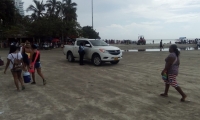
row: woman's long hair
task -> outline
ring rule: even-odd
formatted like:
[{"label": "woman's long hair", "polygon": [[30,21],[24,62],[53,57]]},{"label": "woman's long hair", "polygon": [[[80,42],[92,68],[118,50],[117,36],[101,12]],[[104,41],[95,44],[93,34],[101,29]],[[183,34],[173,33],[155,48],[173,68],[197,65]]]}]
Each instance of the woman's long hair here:
[{"label": "woman's long hair", "polygon": [[171,48],[175,53],[178,58],[180,54],[180,52],[177,47],[177,45],[173,44],[175,45],[171,45]]},{"label": "woman's long hair", "polygon": [[17,51],[17,47],[15,45],[11,45],[10,47],[9,54],[13,53]]}]

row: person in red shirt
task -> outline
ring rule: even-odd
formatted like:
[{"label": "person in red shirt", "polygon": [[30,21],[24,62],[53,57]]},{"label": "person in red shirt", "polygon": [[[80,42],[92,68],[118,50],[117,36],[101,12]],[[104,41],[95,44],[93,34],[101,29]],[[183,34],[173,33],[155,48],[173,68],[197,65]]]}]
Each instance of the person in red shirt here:
[{"label": "person in red shirt", "polygon": [[[33,52],[32,53],[32,61],[33,63],[35,61],[34,68],[36,69],[38,74],[43,80],[43,85],[46,85],[46,81],[43,74],[42,75],[41,68],[40,57],[40,53],[38,53],[38,57],[37,58],[36,58],[37,50],[38,52],[37,47],[37,46],[33,44],[31,47]],[[36,84],[35,77],[35,70],[32,74],[32,76],[33,82],[30,84]],[[35,60],[35,57],[36,59],[36,61]]]}]

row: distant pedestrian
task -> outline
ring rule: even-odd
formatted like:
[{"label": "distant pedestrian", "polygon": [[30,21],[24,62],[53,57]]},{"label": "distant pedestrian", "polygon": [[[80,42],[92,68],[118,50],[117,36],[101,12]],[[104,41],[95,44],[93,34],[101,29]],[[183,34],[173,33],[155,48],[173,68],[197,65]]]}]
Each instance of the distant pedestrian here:
[{"label": "distant pedestrian", "polygon": [[184,102],[187,96],[185,94],[179,86],[176,80],[177,74],[178,76],[178,71],[180,63],[180,61],[179,57],[180,53],[178,49],[177,50],[177,45],[171,45],[169,49],[170,54],[168,56],[165,60],[165,67],[161,74],[163,76],[165,74],[167,74],[167,80],[165,80],[165,92],[162,94],[160,94],[161,96],[166,97],[168,96],[168,92],[170,85],[176,89],[182,96],[181,101]]},{"label": "distant pedestrian", "polygon": [[160,44],[160,52],[163,48],[163,44],[161,39]]},{"label": "distant pedestrian", "polygon": [[84,65],[83,61],[85,52],[84,49],[83,43],[80,43],[79,49],[78,53],[79,51],[79,55],[80,59],[79,61],[80,65]]},{"label": "distant pedestrian", "polygon": [[14,79],[14,82],[16,86],[17,90],[18,92],[19,90],[19,85],[18,83],[20,82],[22,90],[26,89],[25,88],[22,78],[21,73],[22,73],[22,69],[24,69],[24,66],[21,53],[20,54],[17,50],[17,47],[15,45],[11,45],[10,48],[9,54],[8,54],[6,66],[4,72],[5,75],[8,67],[9,65],[11,72]]},{"label": "distant pedestrian", "polygon": [[153,39],[153,43],[154,45],[154,41]]},{"label": "distant pedestrian", "polygon": [[[31,46],[32,50],[32,62],[36,62],[33,64],[35,65],[30,67],[34,67],[34,69],[36,69],[38,74],[43,80],[43,85],[46,85],[46,81],[41,71],[40,55],[40,54],[38,50],[37,51],[37,46],[35,44]],[[35,70],[34,71],[32,74],[32,76],[33,82],[30,84],[36,84],[35,77]]]}]

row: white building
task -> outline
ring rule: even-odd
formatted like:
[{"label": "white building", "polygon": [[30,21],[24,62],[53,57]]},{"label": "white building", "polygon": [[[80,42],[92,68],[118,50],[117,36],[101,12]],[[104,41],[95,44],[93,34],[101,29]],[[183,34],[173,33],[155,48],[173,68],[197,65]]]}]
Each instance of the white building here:
[{"label": "white building", "polygon": [[14,0],[15,4],[15,6],[19,11],[20,15],[24,16],[24,11],[23,6],[24,2],[21,1],[23,0]]}]

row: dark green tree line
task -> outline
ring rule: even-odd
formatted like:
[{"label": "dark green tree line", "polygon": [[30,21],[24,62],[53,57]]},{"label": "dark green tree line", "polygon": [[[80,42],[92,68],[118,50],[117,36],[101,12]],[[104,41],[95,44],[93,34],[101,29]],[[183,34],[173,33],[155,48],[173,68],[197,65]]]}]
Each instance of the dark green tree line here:
[{"label": "dark green tree line", "polygon": [[82,28],[78,22],[77,21],[77,4],[71,0],[64,0],[60,1],[56,0],[48,0],[45,4],[43,1],[33,0],[33,4],[29,6],[26,10],[26,11],[31,13],[31,15],[23,16],[25,17],[20,16],[17,10],[15,9],[14,4],[11,0],[2,0],[2,2],[0,2],[0,19],[3,19],[3,23],[5,28],[7,28],[4,32],[4,36],[9,37],[14,37],[25,36],[39,38],[52,37],[56,37],[58,38],[63,36],[64,38],[72,36],[75,37],[80,37],[78,36],[93,38],[99,38],[99,37],[98,33],[89,27],[87,26]]}]

